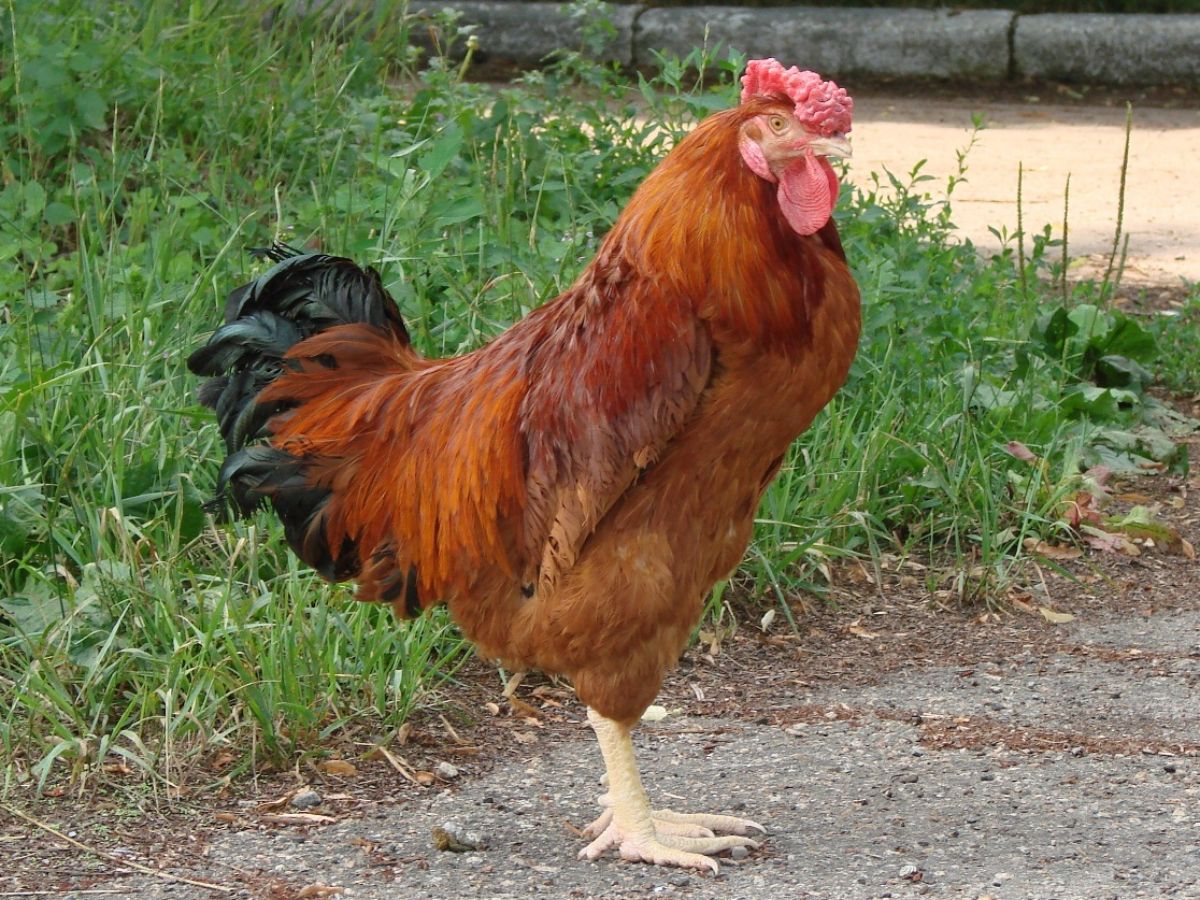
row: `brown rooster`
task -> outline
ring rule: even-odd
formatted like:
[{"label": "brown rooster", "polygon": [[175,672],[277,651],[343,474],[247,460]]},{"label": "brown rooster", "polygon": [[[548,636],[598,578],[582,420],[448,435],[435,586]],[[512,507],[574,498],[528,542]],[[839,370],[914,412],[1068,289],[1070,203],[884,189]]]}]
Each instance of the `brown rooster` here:
[{"label": "brown rooster", "polygon": [[427,359],[413,349],[399,312],[374,271],[335,257],[271,248],[277,266],[230,296],[225,324],[188,362],[194,373],[216,376],[201,386],[200,400],[216,409],[229,452],[219,479],[242,513],[269,499],[295,552],[327,579],[357,581],[359,599],[389,602],[405,617],[442,602],[480,653],[510,666],[569,675],[599,740],[610,784],[583,855],[593,860],[613,847],[626,859],[718,870],[709,854],[754,841],[741,836],[763,828],[740,818],[652,811],[637,770],[630,733],[684,648],[710,587],[736,567],[750,538],[756,508],[792,440],[805,430],[847,377],[859,334],[859,297],[831,217],[839,186],[826,156],[848,157],[852,101],[836,84],[768,59],[749,63],[740,105],[707,118],[650,173],[573,286],[483,347],[457,359]]}]

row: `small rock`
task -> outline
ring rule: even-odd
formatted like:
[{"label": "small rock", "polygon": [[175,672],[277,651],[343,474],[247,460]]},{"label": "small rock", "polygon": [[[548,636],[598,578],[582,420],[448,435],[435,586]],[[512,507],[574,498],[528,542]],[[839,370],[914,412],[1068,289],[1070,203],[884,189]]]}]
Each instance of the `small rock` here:
[{"label": "small rock", "polygon": [[911,879],[919,870],[917,866],[909,864],[902,867],[899,873],[899,877],[903,879]]},{"label": "small rock", "polygon": [[435,768],[435,774],[444,779],[449,780],[457,778],[460,773],[457,767],[447,762],[439,762]]},{"label": "small rock", "polygon": [[314,790],[310,789],[300,790],[289,802],[292,807],[301,810],[308,809],[318,806],[322,801],[320,794]]},{"label": "small rock", "polygon": [[745,860],[749,855],[749,851],[747,847],[743,846],[736,846],[730,849],[730,858],[735,861]]},{"label": "small rock", "polygon": [[439,850],[460,853],[486,849],[488,844],[481,835],[467,830],[456,822],[448,821],[439,826],[435,826],[431,831],[435,847]]}]

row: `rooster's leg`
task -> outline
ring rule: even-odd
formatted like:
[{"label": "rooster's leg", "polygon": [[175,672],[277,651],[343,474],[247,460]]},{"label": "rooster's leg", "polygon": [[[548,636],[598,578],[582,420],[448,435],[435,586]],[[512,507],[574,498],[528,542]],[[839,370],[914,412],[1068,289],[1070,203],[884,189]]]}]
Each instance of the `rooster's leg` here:
[{"label": "rooster's leg", "polygon": [[708,855],[737,846],[758,847],[755,841],[739,836],[713,837],[715,830],[745,832],[751,829],[764,830],[755,823],[726,816],[683,815],[651,809],[637,769],[629,728],[588,709],[589,720],[596,733],[606,767],[609,783],[605,814],[587,830],[598,835],[579,855],[594,860],[614,846],[624,859],[657,864],[709,869],[716,874],[719,865]]}]

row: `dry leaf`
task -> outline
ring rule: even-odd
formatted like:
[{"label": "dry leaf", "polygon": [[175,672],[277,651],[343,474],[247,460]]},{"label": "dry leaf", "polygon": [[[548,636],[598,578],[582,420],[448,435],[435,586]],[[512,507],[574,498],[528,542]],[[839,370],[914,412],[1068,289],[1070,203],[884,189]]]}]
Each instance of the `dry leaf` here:
[{"label": "dry leaf", "polygon": [[512,733],[515,740],[522,744],[532,744],[538,741],[537,735],[530,732],[522,732],[518,731]]},{"label": "dry leaf", "polygon": [[260,813],[273,811],[285,808],[294,796],[297,794],[298,790],[294,790],[272,800],[266,800],[259,803],[254,807],[254,811]]},{"label": "dry leaf", "polygon": [[1053,544],[1031,538],[1026,538],[1024,544],[1026,550],[1052,560],[1073,560],[1082,556],[1082,551],[1078,548]]},{"label": "dry leaf", "polygon": [[1081,491],[1061,502],[1058,515],[1061,520],[1073,528],[1078,528],[1083,524],[1099,525],[1101,521],[1101,514],[1095,505],[1096,499],[1095,495],[1086,491]]},{"label": "dry leaf", "polygon": [[439,715],[440,720],[454,743],[460,745],[468,745],[470,742],[461,737],[444,715]]},{"label": "dry leaf", "polygon": [[272,813],[259,816],[260,820],[269,824],[284,825],[305,825],[328,824],[336,822],[336,818],[327,815],[311,813]]},{"label": "dry leaf", "polygon": [[329,759],[318,764],[318,769],[328,774],[346,777],[353,777],[357,775],[358,771],[355,765],[347,761],[338,759]]},{"label": "dry leaf", "polygon": [[404,758],[390,752],[386,747],[378,746],[376,749],[388,762],[392,766],[394,770],[413,783],[420,784],[407,762]]},{"label": "dry leaf", "polygon": [[1187,539],[1181,538],[1181,542],[1180,549],[1183,556],[1190,560],[1196,560],[1196,552],[1194,547]]},{"label": "dry leaf", "polygon": [[1010,602],[1013,608],[1024,613],[1036,615],[1038,611],[1036,607],[1028,602],[1031,596],[1027,594],[1020,597],[1014,597],[1010,598]]},{"label": "dry leaf", "polygon": [[1038,610],[1047,621],[1053,624],[1064,624],[1072,621],[1076,618],[1074,615],[1057,611],[1045,606],[1039,606]]},{"label": "dry leaf", "polygon": [[416,771],[414,776],[417,783],[422,786],[428,786],[433,784],[437,779],[434,773],[424,770]]},{"label": "dry leaf", "polygon": [[709,654],[713,656],[719,656],[721,648],[721,640],[722,636],[717,630],[699,629],[698,636],[700,642],[707,645]]},{"label": "dry leaf", "polygon": [[1153,503],[1153,498],[1146,494],[1141,492],[1126,492],[1115,495],[1117,499],[1135,505],[1149,505]]},{"label": "dry leaf", "polygon": [[209,764],[210,770],[217,771],[223,770],[232,764],[236,759],[235,755],[228,751],[222,751],[211,760]]},{"label": "dry leaf", "polygon": [[501,711],[499,705],[490,701],[484,704],[486,710],[493,716],[499,716]]},{"label": "dry leaf", "polygon": [[850,633],[865,639],[877,639],[880,634],[872,632],[858,624],[857,621],[847,626],[846,630]]},{"label": "dry leaf", "polygon": [[544,705],[558,709],[562,709],[564,705],[559,699],[554,696],[553,690],[544,686],[539,686],[532,691],[533,696],[537,697]]},{"label": "dry leaf", "polygon": [[311,900],[311,898],[323,898],[337,895],[343,893],[345,889],[341,887],[326,885],[317,883],[308,885],[301,889],[296,895],[299,900]]},{"label": "dry leaf", "polygon": [[1016,459],[1028,462],[1036,462],[1038,458],[1027,446],[1018,441],[1010,441],[1006,445],[1004,450]]},{"label": "dry leaf", "polygon": [[764,632],[768,631],[776,616],[776,610],[772,607],[764,613],[760,620],[760,627]]},{"label": "dry leaf", "polygon": [[515,696],[510,696],[508,700],[512,714],[516,717],[525,719],[532,718],[536,719],[540,713],[536,708],[526,702]]}]

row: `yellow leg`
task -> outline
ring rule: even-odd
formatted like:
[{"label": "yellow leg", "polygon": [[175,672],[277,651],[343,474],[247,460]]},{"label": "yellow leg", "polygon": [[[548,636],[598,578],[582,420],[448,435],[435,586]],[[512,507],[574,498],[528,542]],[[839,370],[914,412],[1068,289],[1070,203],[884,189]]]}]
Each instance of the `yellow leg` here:
[{"label": "yellow leg", "polygon": [[708,855],[737,846],[756,848],[758,843],[745,837],[730,835],[715,837],[713,831],[730,831],[744,834],[753,829],[764,830],[756,823],[727,816],[684,815],[661,811],[652,811],[637,768],[629,729],[589,709],[588,718],[595,732],[605,762],[610,792],[602,800],[607,806],[605,813],[587,831],[589,836],[596,835],[595,839],[581,851],[580,856],[593,860],[615,847],[624,859],[656,864],[708,869],[715,874],[720,870],[717,862]]}]

